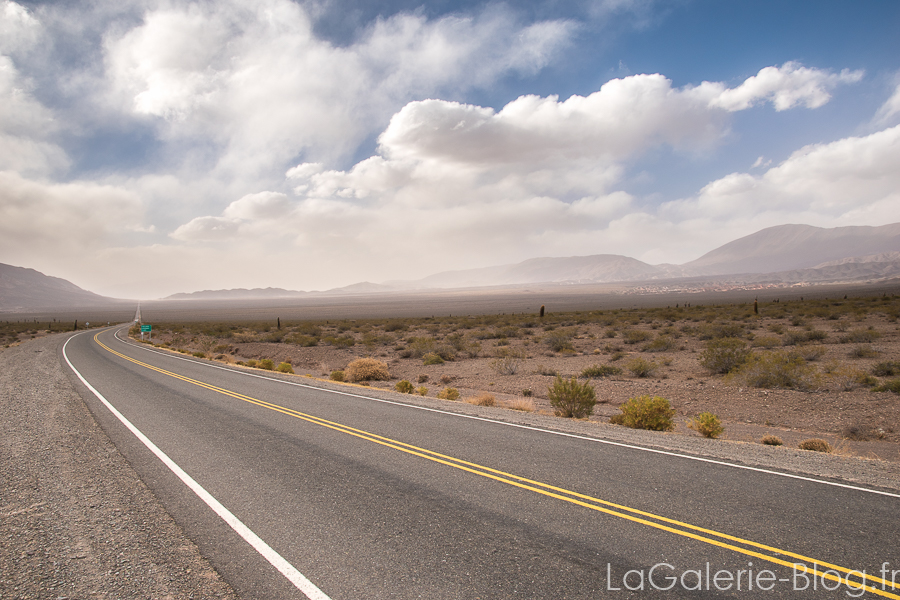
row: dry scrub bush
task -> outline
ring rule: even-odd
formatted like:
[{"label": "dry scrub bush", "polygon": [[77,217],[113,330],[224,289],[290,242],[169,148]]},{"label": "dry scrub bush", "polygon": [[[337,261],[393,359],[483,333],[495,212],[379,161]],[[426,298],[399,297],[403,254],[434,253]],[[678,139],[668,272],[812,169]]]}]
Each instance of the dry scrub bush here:
[{"label": "dry scrub bush", "polygon": [[553,384],[549,387],[548,396],[551,404],[554,409],[556,416],[578,418],[585,418],[592,414],[596,400],[595,389],[588,383],[580,384],[575,377],[565,381],[561,376],[557,376]]},{"label": "dry scrub bush", "polygon": [[353,382],[376,380],[386,380],[390,379],[390,374],[387,365],[381,361],[373,358],[361,358],[350,362],[345,370],[348,379]]},{"label": "dry scrub bush", "polygon": [[804,450],[827,453],[832,453],[832,446],[825,440],[818,438],[813,438],[811,439],[804,440],[799,443],[798,448]]},{"label": "dry scrub bush", "polygon": [[759,347],[769,349],[782,345],[781,339],[777,336],[757,336],[752,341],[752,347]]},{"label": "dry scrub bush", "polygon": [[636,357],[625,364],[626,368],[631,372],[634,377],[641,378],[646,378],[653,377],[659,366],[656,362],[646,360],[640,357]]},{"label": "dry scrub bush", "polygon": [[872,374],[877,376],[884,377],[900,375],[900,361],[885,361],[877,364],[872,367]]},{"label": "dry scrub bush", "polygon": [[587,367],[581,371],[580,376],[586,378],[599,378],[619,375],[622,373],[622,369],[611,365],[593,365],[595,366]]},{"label": "dry scrub bush", "polygon": [[708,412],[705,412],[698,415],[696,419],[693,419],[688,422],[688,427],[698,432],[702,435],[707,438],[715,439],[724,432],[724,428],[716,415]]},{"label": "dry scrub bush", "polygon": [[398,382],[395,386],[396,391],[406,394],[412,393],[414,390],[413,384],[409,381],[404,379]]},{"label": "dry scrub bush", "polygon": [[444,364],[444,360],[439,354],[431,352],[433,353],[428,353],[423,356],[423,364],[427,366],[432,365]]},{"label": "dry scrub bush", "polygon": [[500,375],[515,375],[518,371],[525,357],[523,351],[504,349],[498,353],[498,358],[491,362],[491,368]]},{"label": "dry scrub bush", "polygon": [[886,382],[874,388],[874,391],[879,392],[892,392],[896,394],[900,394],[900,379],[895,379]]},{"label": "dry scrub bush", "polygon": [[626,330],[623,335],[625,344],[634,344],[646,341],[652,336],[649,332],[642,330]]},{"label": "dry scrub bush", "polygon": [[471,404],[479,406],[494,406],[496,403],[496,399],[492,394],[488,393],[481,393],[481,394],[465,399],[465,402]]},{"label": "dry scrub bush", "polygon": [[642,348],[643,351],[650,352],[666,352],[675,349],[677,345],[674,339],[667,335],[661,335]]},{"label": "dry scrub bush", "polygon": [[276,367],[276,371],[283,373],[290,374],[295,374],[291,364],[287,362],[282,362]]},{"label": "dry scrub bush", "polygon": [[771,351],[766,353],[756,354],[751,354],[747,361],[732,373],[736,378],[745,382],[751,387],[771,389],[776,388],[807,390],[817,388],[820,384],[820,376],[814,367],[807,365],[805,360],[795,352],[779,351]]},{"label": "dry scrub bush", "polygon": [[526,412],[533,412],[536,408],[533,400],[529,398],[522,397],[511,400],[506,405],[509,409],[521,411]]},{"label": "dry scrub bush", "polygon": [[853,348],[847,355],[851,358],[873,358],[878,356],[879,352],[872,347],[871,345],[867,344],[862,344]]},{"label": "dry scrub bush", "polygon": [[706,348],[701,354],[699,360],[700,364],[714,374],[726,374],[736,369],[747,361],[751,353],[744,340],[736,338],[717,338],[709,341]]},{"label": "dry scrub bush", "polygon": [[424,386],[421,386],[415,389],[416,393],[421,396],[426,396],[428,392],[428,388]]},{"label": "dry scrub bush", "polygon": [[331,381],[341,382],[345,382],[345,373],[341,370],[336,370],[331,372],[330,377]]},{"label": "dry scrub bush", "polygon": [[458,400],[460,395],[459,391],[456,388],[448,387],[438,393],[437,398],[441,399],[454,401]]},{"label": "dry scrub bush", "polygon": [[881,337],[881,334],[877,331],[873,329],[859,329],[850,331],[846,335],[839,338],[839,343],[870,343],[875,341]]},{"label": "dry scrub bush", "polygon": [[783,441],[778,436],[772,435],[766,435],[761,439],[761,443],[765,445],[775,446],[779,446],[783,445]]},{"label": "dry scrub bush", "polygon": [[878,383],[876,379],[864,371],[856,368],[837,365],[828,365],[825,370],[826,376],[832,385],[839,390],[844,391],[850,391],[863,387],[872,387]]},{"label": "dry scrub bush", "polygon": [[571,341],[574,336],[574,332],[570,330],[565,330],[561,329],[552,331],[543,337],[544,342],[551,350],[555,352],[572,351],[574,348]]},{"label": "dry scrub bush", "polygon": [[275,366],[274,361],[270,359],[261,359],[258,364],[258,368],[266,370],[274,370]]},{"label": "dry scrub bush", "polygon": [[632,398],[620,407],[621,413],[610,418],[611,423],[637,429],[641,429],[657,431],[670,431],[674,429],[674,421],[675,411],[671,406],[668,400],[657,396],[642,395],[638,397]]}]

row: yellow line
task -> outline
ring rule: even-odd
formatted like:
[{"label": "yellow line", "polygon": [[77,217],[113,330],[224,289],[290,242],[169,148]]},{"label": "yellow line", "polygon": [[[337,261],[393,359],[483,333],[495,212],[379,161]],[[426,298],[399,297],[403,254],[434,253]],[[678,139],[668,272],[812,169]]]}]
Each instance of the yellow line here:
[{"label": "yellow line", "polygon": [[[661,530],[730,550],[776,564],[848,585],[853,584],[853,589],[863,588],[871,593],[899,600],[900,596],[864,583],[870,581],[895,590],[898,585],[877,577],[865,575],[861,581],[851,581],[849,576],[860,577],[860,572],[813,558],[640,510],[589,496],[470,462],[301,412],[183,376],[132,358],[110,348],[100,341],[98,332],[94,337],[95,342],[109,352],[135,364],[188,383],[246,402],[412,455],[513,486]],[[691,532],[701,533],[813,564],[812,568]],[[845,573],[848,577],[843,578],[822,571],[831,570]],[[678,526],[692,531],[686,531],[671,526]],[[647,519],[654,519],[661,522],[654,522]]]}]

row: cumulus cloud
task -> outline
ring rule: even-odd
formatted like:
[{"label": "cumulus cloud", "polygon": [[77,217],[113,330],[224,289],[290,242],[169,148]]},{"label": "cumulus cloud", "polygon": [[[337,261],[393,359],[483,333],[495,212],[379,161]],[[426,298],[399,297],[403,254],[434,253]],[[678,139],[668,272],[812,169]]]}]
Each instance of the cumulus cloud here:
[{"label": "cumulus cloud", "polygon": [[[393,264],[400,255],[407,268],[422,274],[461,264],[480,264],[487,255],[494,262],[513,261],[536,254],[583,254],[611,252],[649,258],[647,240],[657,235],[681,239],[681,228],[695,236],[684,244],[689,249],[701,238],[699,224],[728,223],[721,231],[732,231],[769,213],[823,219],[844,215],[834,203],[843,197],[835,189],[850,189],[866,177],[861,156],[877,157],[879,173],[892,161],[891,146],[863,138],[853,147],[807,147],[764,175],[734,174],[707,185],[697,197],[656,208],[621,190],[622,176],[630,160],[660,146],[683,148],[714,147],[728,130],[730,112],[751,107],[750,93],[742,91],[743,104],[719,101],[733,91],[718,82],[677,88],[663,75],[637,75],[610,81],[593,94],[560,100],[556,97],[522,96],[498,110],[437,99],[409,102],[393,116],[379,139],[379,153],[345,170],[328,169],[321,163],[302,163],[286,171],[286,183],[294,189],[294,199],[272,191],[251,194],[233,202],[221,214],[196,218],[172,234],[179,240],[228,240],[265,253],[314,253],[322,262],[336,264],[354,254],[365,264]],[[817,191],[805,195],[791,191],[838,176],[843,164],[848,184],[830,189],[831,205]],[[771,85],[753,92],[758,99],[776,99],[778,91]],[[845,210],[862,205],[858,196],[843,198]],[[786,91],[799,87],[795,78],[782,79]],[[810,97],[793,105],[812,107],[820,100]],[[795,64],[774,70],[794,73],[802,69]],[[768,167],[761,157],[753,167]],[[359,278],[372,279],[372,273],[359,273]],[[882,199],[885,189],[872,195]]]},{"label": "cumulus cloud", "polygon": [[7,55],[32,48],[38,41],[41,31],[40,23],[22,6],[12,1],[7,1],[0,3],[0,54],[7,54]]},{"label": "cumulus cloud", "polygon": [[[758,74],[749,78],[736,88],[722,90],[710,100],[710,105],[730,111],[744,110],[761,101],[770,101],[778,112],[799,106],[809,108],[818,108],[827,103],[831,97],[830,91],[839,85],[858,82],[862,79],[864,72],[845,69],[838,74],[818,69],[804,67],[796,62],[788,62],[780,67],[767,67],[760,70]],[[716,89],[717,85],[712,83],[711,88]]]},{"label": "cumulus cloud", "polygon": [[374,22],[351,46],[337,47],[316,37],[310,18],[302,5],[285,0],[250,3],[234,0],[213,5],[177,3],[145,13],[142,23],[117,37],[109,37],[105,50],[114,97],[129,111],[165,120],[167,136],[201,136],[219,145],[218,167],[229,173],[258,174],[302,153],[333,159],[350,153],[363,139],[381,127],[396,105],[416,95],[489,84],[502,72],[532,72],[545,66],[569,40],[572,27],[564,20],[521,24],[508,9],[492,9],[475,16],[450,15],[432,21],[419,14],[400,14]]}]

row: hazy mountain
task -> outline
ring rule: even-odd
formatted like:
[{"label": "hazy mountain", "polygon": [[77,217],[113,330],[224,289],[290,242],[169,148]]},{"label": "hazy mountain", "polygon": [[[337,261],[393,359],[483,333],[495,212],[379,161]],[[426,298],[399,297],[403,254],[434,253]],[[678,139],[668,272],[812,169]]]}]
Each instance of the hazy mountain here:
[{"label": "hazy mountain", "polygon": [[768,228],[726,244],[682,266],[688,271],[698,275],[718,275],[744,273],[769,273],[811,268],[826,262],[884,253],[900,251],[900,223],[876,227],[852,226],[827,229],[804,225],[785,225]]},{"label": "hazy mountain", "polygon": [[283,298],[302,297],[307,296],[309,292],[287,290],[279,288],[270,288],[258,288],[248,289],[242,288],[215,290],[206,290],[188,293],[178,293],[162,298],[165,300],[224,300],[247,299]]},{"label": "hazy mountain", "polygon": [[13,266],[0,263],[0,310],[7,312],[15,312],[45,309],[80,307],[106,306],[120,301],[89,292],[64,279],[45,275],[33,269]]},{"label": "hazy mountain", "polygon": [[476,269],[442,272],[417,281],[395,282],[388,283],[402,287],[450,288],[539,283],[589,283],[627,281],[635,281],[660,277],[666,274],[665,270],[626,256],[604,254],[600,255],[553,258],[549,257],[529,259],[520,263]]}]

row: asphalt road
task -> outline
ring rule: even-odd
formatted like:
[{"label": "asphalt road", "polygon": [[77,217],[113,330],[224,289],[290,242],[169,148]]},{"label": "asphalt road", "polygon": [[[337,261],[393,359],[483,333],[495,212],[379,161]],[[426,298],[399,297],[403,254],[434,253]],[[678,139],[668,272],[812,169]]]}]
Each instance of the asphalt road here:
[{"label": "asphalt road", "polygon": [[[848,488],[601,443],[593,440],[476,419],[367,397],[365,388],[348,387],[344,394],[305,385],[306,379],[236,370],[124,342],[108,330],[73,336],[61,356],[84,378],[76,384],[111,439],[226,580],[243,598],[395,598],[450,599],[525,598],[566,599],[651,597],[702,598],[821,598],[900,597],[900,496]],[[84,382],[133,425],[130,431]],[[861,578],[849,570],[866,571],[866,590],[859,589]],[[138,431],[159,450],[156,455],[134,432]]]}]

